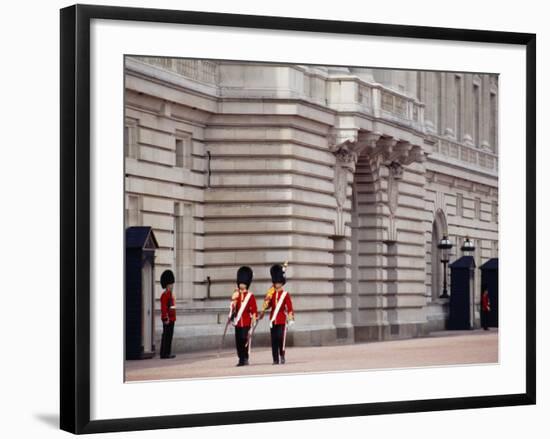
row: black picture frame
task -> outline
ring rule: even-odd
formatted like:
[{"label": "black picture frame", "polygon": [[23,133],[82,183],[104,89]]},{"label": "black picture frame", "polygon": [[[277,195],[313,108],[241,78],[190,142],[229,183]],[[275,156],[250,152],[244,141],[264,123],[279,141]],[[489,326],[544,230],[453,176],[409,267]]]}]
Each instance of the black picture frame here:
[{"label": "black picture frame", "polygon": [[[201,12],[86,5],[75,5],[60,10],[60,72],[61,106],[60,115],[61,219],[60,223],[61,269],[60,313],[61,317],[60,348],[60,428],[76,434],[137,430],[312,419],[331,417],[341,417],[536,404],[536,276],[535,188],[536,100],[536,34],[323,20]],[[188,414],[122,419],[90,420],[90,133],[90,22],[94,19],[136,21],[299,31],[472,42],[498,43],[526,46],[526,176],[526,358],[526,393],[503,395],[373,403],[216,413]]]}]

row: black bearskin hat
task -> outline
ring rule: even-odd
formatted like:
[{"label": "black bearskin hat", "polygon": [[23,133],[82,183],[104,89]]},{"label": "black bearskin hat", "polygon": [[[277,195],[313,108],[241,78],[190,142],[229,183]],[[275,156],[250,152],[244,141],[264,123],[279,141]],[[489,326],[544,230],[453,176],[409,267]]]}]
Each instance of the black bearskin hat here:
[{"label": "black bearskin hat", "polygon": [[253,272],[251,268],[247,266],[243,266],[238,269],[237,274],[237,285],[241,284],[241,283],[246,285],[248,289],[249,288],[253,278]]},{"label": "black bearskin hat", "polygon": [[280,264],[276,264],[271,267],[270,271],[271,277],[273,283],[280,283],[284,285],[286,283],[285,268]]},{"label": "black bearskin hat", "polygon": [[163,289],[169,284],[171,284],[175,283],[174,273],[170,270],[165,270],[161,275],[160,281]]}]

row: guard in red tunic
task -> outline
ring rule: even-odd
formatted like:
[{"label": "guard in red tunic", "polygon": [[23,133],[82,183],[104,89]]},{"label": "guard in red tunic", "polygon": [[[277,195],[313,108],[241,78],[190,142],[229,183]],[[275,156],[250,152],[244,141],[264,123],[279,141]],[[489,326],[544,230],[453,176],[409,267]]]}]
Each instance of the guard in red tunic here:
[{"label": "guard in red tunic", "polygon": [[481,323],[484,330],[488,330],[488,323],[490,310],[490,301],[489,296],[488,289],[485,285],[482,290],[481,301]]},{"label": "guard in red tunic", "polygon": [[175,298],[172,291],[175,280],[173,272],[170,270],[165,270],[162,274],[160,280],[162,288],[165,289],[160,298],[161,308],[161,318],[163,325],[163,330],[161,342],[160,358],[164,359],[175,358],[175,355],[171,354],[171,347],[176,316]]},{"label": "guard in red tunic", "polygon": [[257,317],[257,305],[256,300],[252,292],[248,291],[253,278],[253,273],[250,267],[244,266],[239,268],[237,275],[237,287],[232,296],[230,310],[230,314],[232,322],[235,327],[235,336],[236,348],[239,360],[237,366],[249,365],[249,355],[247,345],[248,345],[250,328],[255,324]]},{"label": "guard in red tunic", "polygon": [[278,264],[272,266],[270,270],[273,286],[267,293],[264,301],[260,318],[263,318],[265,311],[271,309],[270,318],[270,326],[273,364],[285,364],[285,358],[286,336],[288,324],[294,324],[294,316],[292,302],[290,295],[283,287],[286,282],[285,270],[285,266]]}]

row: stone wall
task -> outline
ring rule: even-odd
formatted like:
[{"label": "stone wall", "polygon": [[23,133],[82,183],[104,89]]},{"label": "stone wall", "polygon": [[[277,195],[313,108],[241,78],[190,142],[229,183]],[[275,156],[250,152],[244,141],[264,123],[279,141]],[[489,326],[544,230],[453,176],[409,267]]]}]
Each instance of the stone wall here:
[{"label": "stone wall", "polygon": [[[432,284],[432,234],[435,215],[443,215],[447,231],[459,248],[466,235],[476,240],[478,261],[483,261],[497,252],[497,147],[480,147],[439,133],[438,121],[424,120],[440,113],[441,79],[431,74],[310,66],[126,57],[126,90],[125,147],[126,225],[152,225],[160,245],[156,258],[157,299],[161,292],[158,280],[163,269],[175,270],[178,322],[175,333],[176,350],[216,348],[222,332],[238,266],[251,265],[255,275],[252,289],[260,302],[270,284],[269,266],[289,260],[288,284],[297,312],[297,322],[288,343],[310,345],[417,336],[442,326],[446,311]],[[494,93],[495,80],[480,77],[483,92]],[[268,343],[267,325],[258,328],[258,341]],[[466,88],[478,79],[462,75]],[[461,215],[456,215],[457,196],[461,198]],[[452,109],[444,104],[446,121]],[[480,106],[487,96],[478,95]],[[485,130],[475,134],[486,139]]]}]

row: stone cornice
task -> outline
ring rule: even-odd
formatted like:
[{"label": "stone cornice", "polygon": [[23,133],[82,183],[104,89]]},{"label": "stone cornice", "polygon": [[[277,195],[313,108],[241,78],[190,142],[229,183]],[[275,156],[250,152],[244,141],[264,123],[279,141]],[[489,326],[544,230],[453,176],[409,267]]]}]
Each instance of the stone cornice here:
[{"label": "stone cornice", "polygon": [[498,196],[498,185],[494,186],[471,180],[472,179],[458,177],[454,175],[436,172],[429,170],[426,173],[426,180],[428,184],[425,188],[429,189],[429,184],[432,183],[440,184],[453,189],[457,189],[482,195]]},{"label": "stone cornice", "polygon": [[438,172],[450,175],[454,175],[467,174],[469,179],[473,181],[479,181],[490,186],[493,181],[495,186],[498,186],[498,174],[489,172],[479,168],[469,167],[459,162],[451,160],[436,153],[428,156],[426,163],[426,168],[430,170],[435,170]]}]

